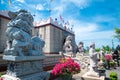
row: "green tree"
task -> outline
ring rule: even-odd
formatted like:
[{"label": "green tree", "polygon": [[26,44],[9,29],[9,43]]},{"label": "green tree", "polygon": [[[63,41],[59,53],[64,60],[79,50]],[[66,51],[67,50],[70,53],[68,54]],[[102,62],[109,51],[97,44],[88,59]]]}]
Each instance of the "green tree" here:
[{"label": "green tree", "polygon": [[107,46],[102,46],[102,48],[104,51],[104,52],[108,51],[109,54],[111,49],[109,46],[110,45],[105,45]]},{"label": "green tree", "polygon": [[96,48],[95,51],[98,52],[100,51],[100,48]]},{"label": "green tree", "polygon": [[106,49],[108,51],[112,50],[111,49],[107,44]]},{"label": "green tree", "polygon": [[114,28],[115,35],[113,36],[116,38],[120,41],[120,28]]}]

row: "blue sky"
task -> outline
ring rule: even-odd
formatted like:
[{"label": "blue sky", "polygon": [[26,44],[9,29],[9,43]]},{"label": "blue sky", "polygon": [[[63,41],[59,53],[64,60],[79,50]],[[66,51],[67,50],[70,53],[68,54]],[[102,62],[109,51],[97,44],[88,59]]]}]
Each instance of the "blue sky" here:
[{"label": "blue sky", "polygon": [[[30,11],[34,16],[35,13],[35,21],[39,21],[42,19],[47,19],[50,15],[53,19],[56,18],[57,18],[60,23],[62,23],[59,18],[60,14],[61,15],[67,23],[68,20],[70,24],[69,27],[71,27],[71,25],[74,25],[74,29],[73,29],[75,32],[77,45],[80,41],[83,41],[86,46],[90,44],[90,42],[94,42],[93,41],[96,43],[97,47],[99,47],[103,45],[113,45],[111,44],[113,37],[112,37],[114,34],[114,30],[112,30],[116,27],[119,27],[120,29],[120,0],[11,0],[10,6],[8,5],[8,1],[10,0],[0,0],[0,10],[10,10],[15,11],[19,9],[26,9]],[[117,40],[113,39],[115,47],[118,43]]]}]

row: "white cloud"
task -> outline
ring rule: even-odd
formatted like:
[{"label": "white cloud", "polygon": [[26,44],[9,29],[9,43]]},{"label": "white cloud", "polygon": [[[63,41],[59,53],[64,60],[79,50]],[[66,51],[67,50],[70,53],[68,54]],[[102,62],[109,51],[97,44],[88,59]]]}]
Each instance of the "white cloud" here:
[{"label": "white cloud", "polygon": [[91,23],[83,23],[85,24],[80,24],[77,26],[75,26],[74,31],[75,31],[76,39],[81,39],[82,40],[87,39],[91,39],[89,38],[94,36],[91,36],[91,33],[96,31],[99,27],[97,24]]},{"label": "white cloud", "polygon": [[96,31],[98,28],[100,26],[95,23],[91,23],[82,21],[81,20],[69,19],[70,24],[72,25],[73,24],[74,25],[74,29],[76,34],[79,33],[83,33]]},{"label": "white cloud", "polygon": [[[108,45],[112,48],[114,44],[114,48],[115,47],[120,43],[115,39],[113,38],[114,32],[115,31],[109,30],[111,31],[107,31],[95,32],[88,33],[84,34],[87,36],[81,36],[81,39],[78,39],[77,40],[77,44],[79,41],[83,41],[84,43],[85,46],[89,46],[91,42],[95,42],[96,46],[96,48],[101,48],[104,44],[104,46]],[[112,43],[112,39],[114,42],[115,43]],[[83,37],[85,39],[83,40],[82,40]]]},{"label": "white cloud", "polygon": [[90,2],[90,0],[68,0],[74,4],[78,7],[82,9],[88,6],[89,6]]},{"label": "white cloud", "polygon": [[[82,32],[76,32],[76,42],[78,44],[80,41],[83,41],[85,45],[85,46],[89,46],[89,45],[91,42],[95,42],[96,45],[96,47],[99,47],[99,48],[102,47],[102,45],[109,45],[110,46],[112,45],[111,42],[113,38],[113,35],[114,35],[114,31],[111,30],[111,31],[100,31],[100,32],[92,32],[92,31],[90,32],[87,30],[87,27],[86,30],[85,29],[81,29],[82,30]],[[92,30],[92,27],[91,27],[91,30]],[[93,28],[93,31],[94,31],[94,28]],[[115,42],[115,45],[117,42]],[[90,30],[90,27],[89,27]],[[87,31],[88,31],[88,32]]]},{"label": "white cloud", "polygon": [[112,37],[114,33],[113,31],[102,31],[100,32],[86,32],[85,34],[81,34],[82,36],[81,35],[81,40],[92,40],[95,39],[93,40],[98,39],[112,39]]},{"label": "white cloud", "polygon": [[25,3],[25,1],[23,0],[15,0],[22,3]]},{"label": "white cloud", "polygon": [[36,5],[36,10],[44,10],[44,8],[41,4],[37,4],[39,5]]},{"label": "white cloud", "polygon": [[94,23],[81,22],[77,23],[79,24],[75,24],[75,28],[76,32],[84,33],[87,32],[92,32],[97,30],[98,29],[98,25]]},{"label": "white cloud", "polygon": [[95,16],[91,19],[95,22],[111,22],[117,19],[112,16],[104,15],[98,15],[96,16]]},{"label": "white cloud", "polygon": [[3,4],[4,4],[4,0],[0,0],[2,1],[0,3]]},{"label": "white cloud", "polygon": [[58,6],[53,9],[53,10],[57,11],[55,12],[59,11],[59,13],[62,13],[64,9],[64,6]]},{"label": "white cloud", "polygon": [[[59,0],[61,1],[51,3],[51,7],[49,8],[53,11],[51,13],[52,17],[58,17],[58,16],[63,14],[63,13],[66,9],[67,3],[62,2],[62,0]],[[59,4],[58,5],[58,3],[59,3]]]},{"label": "white cloud", "polygon": [[44,20],[44,15],[39,13],[33,13],[35,14],[34,21],[40,22],[43,18]]},{"label": "white cloud", "polygon": [[75,31],[76,41],[77,45],[80,41],[88,40],[92,42],[92,41],[101,39],[105,40],[103,39],[112,39],[113,37],[112,36],[114,35],[114,31],[113,30],[109,31],[99,31],[99,28],[103,26],[98,25],[97,23],[93,22],[89,23],[91,22],[86,22],[79,20],[74,19],[70,19],[70,24],[74,24],[74,29],[73,30]]},{"label": "white cloud", "polygon": [[[70,1],[65,0],[61,0],[57,1],[53,0],[53,2],[51,2],[51,7],[52,11],[51,15],[54,17],[56,17],[60,15],[64,15],[63,12],[64,12],[69,8],[68,5],[71,5],[69,4],[73,5],[74,4],[75,5],[81,9],[85,8],[86,7],[90,4],[90,0],[68,0]],[[71,4],[71,3],[72,3],[72,4]]]},{"label": "white cloud", "polygon": [[73,4],[80,8],[84,8],[88,6],[89,6],[89,5],[91,1],[92,0],[68,0],[70,1],[64,0],[59,0],[62,2],[60,3],[67,4],[72,3]]}]

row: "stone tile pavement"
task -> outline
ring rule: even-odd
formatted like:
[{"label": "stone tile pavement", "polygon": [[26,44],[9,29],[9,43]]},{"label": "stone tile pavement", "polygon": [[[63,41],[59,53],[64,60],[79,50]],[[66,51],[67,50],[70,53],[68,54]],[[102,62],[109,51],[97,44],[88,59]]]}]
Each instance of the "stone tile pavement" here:
[{"label": "stone tile pavement", "polygon": [[117,69],[112,68],[114,69],[106,70],[106,80],[110,80],[109,77],[109,72],[117,72],[118,76],[118,80],[120,80],[120,66],[118,67],[115,68]]},{"label": "stone tile pavement", "polygon": [[81,70],[81,72],[77,74],[73,75],[73,80],[82,80],[81,77],[81,76],[87,72],[87,69],[83,69],[85,70]]},{"label": "stone tile pavement", "polygon": [[[106,79],[104,80],[110,80],[109,77],[109,72],[117,72],[118,76],[118,80],[120,80],[120,65],[119,67],[115,67],[117,68],[115,69],[106,70]],[[73,80],[82,80],[81,77],[82,75],[86,73],[87,70],[83,70],[85,71],[81,71],[79,74],[73,75]]]},{"label": "stone tile pavement", "polygon": [[[118,67],[115,69],[106,70],[106,79],[104,80],[110,80],[109,77],[109,72],[113,71],[116,72],[117,72],[118,76],[118,80],[120,80],[120,67]],[[81,77],[81,76],[87,72],[87,70],[80,70],[82,71],[78,74],[73,75],[73,80],[82,80]],[[7,73],[6,72],[6,71],[2,73],[3,74]],[[51,71],[52,70],[48,71],[50,74]]]}]

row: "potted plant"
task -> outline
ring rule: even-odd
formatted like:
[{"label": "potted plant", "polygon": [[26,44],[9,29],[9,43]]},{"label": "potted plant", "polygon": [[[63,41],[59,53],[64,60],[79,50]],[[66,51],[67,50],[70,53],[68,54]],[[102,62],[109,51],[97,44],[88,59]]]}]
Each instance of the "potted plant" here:
[{"label": "potted plant", "polygon": [[75,74],[79,73],[80,71],[80,67],[78,63],[76,63],[73,59],[69,58],[71,57],[67,58],[64,57],[60,59],[58,64],[55,65],[51,73],[58,78],[60,78],[57,80],[72,80],[72,75]]},{"label": "potted plant", "polygon": [[106,72],[104,65],[104,63],[101,59],[99,62],[98,60],[97,68],[99,72],[99,75],[105,75],[105,70]]},{"label": "potted plant", "polygon": [[4,80],[1,76],[3,75],[0,73],[0,80]]},{"label": "potted plant", "polygon": [[117,73],[115,72],[111,72],[109,73],[110,79],[111,80],[117,80]]},{"label": "potted plant", "polygon": [[0,77],[0,80],[4,80],[4,78]]},{"label": "potted plant", "polygon": [[114,68],[115,66],[115,62],[111,60],[110,63],[110,67]]},{"label": "potted plant", "polygon": [[106,67],[108,67],[109,70],[110,68],[110,62],[112,59],[112,55],[110,54],[105,54],[104,59],[105,59]]},{"label": "potted plant", "polygon": [[0,74],[0,78],[2,76],[1,72]]},{"label": "potted plant", "polygon": [[112,55],[110,54],[105,54],[104,58],[107,62],[108,61],[112,60]]}]

